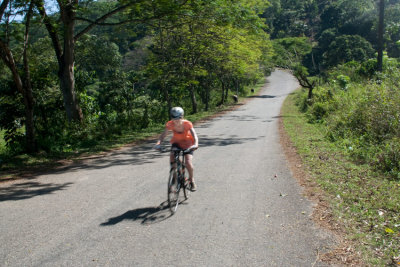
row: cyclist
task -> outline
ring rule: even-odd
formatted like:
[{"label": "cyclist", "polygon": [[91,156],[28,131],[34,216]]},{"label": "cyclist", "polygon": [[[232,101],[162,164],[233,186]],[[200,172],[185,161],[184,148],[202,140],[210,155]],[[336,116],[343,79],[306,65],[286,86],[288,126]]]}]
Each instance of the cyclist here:
[{"label": "cyclist", "polygon": [[[197,187],[194,180],[193,176],[194,172],[192,160],[193,156],[193,151],[198,148],[198,138],[196,133],[191,122],[187,120],[183,119],[184,114],[184,110],[180,107],[175,107],[170,110],[171,120],[167,122],[165,128],[164,132],[160,135],[159,139],[156,144],[155,149],[160,150],[161,146],[160,145],[164,139],[167,135],[169,131],[173,131],[173,135],[171,141],[172,147],[176,147],[185,150],[189,150],[185,155],[185,166],[189,173],[189,179],[191,186],[191,191],[196,191]],[[170,159],[171,167],[177,167],[174,164],[174,155],[171,149]]]}]

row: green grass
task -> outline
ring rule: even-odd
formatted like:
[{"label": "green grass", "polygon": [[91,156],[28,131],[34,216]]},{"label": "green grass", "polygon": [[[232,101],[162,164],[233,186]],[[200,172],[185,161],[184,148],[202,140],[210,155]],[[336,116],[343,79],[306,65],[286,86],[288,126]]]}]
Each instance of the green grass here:
[{"label": "green grass", "polygon": [[303,161],[306,170],[324,192],[337,222],[343,226],[347,240],[351,240],[361,254],[362,259],[366,264],[374,266],[400,266],[400,183],[381,173],[375,171],[368,165],[360,165],[353,161],[342,147],[336,145],[327,140],[325,127],[321,124],[310,124],[295,104],[297,92],[288,97],[285,102],[282,111],[284,126]]}]

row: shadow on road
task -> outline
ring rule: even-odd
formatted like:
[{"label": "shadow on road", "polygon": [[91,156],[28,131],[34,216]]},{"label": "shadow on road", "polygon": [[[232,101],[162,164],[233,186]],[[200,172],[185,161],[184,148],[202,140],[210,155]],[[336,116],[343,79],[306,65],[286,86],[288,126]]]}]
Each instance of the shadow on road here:
[{"label": "shadow on road", "polygon": [[[53,170],[47,172],[47,174],[51,174],[92,169],[103,169],[115,166],[136,165],[150,164],[159,158],[167,156],[169,152],[169,145],[166,145],[167,150],[163,153],[158,152],[153,149],[155,141],[148,141],[139,146],[122,149],[111,153],[105,156],[103,155],[97,158],[93,158],[79,162]],[[224,138],[204,137],[200,137],[201,143],[201,147],[216,146],[225,146],[245,143],[257,140],[259,138],[246,138],[230,137]]]},{"label": "shadow on road", "polygon": [[278,96],[266,95],[255,95],[253,96],[249,96],[249,98],[274,98]]},{"label": "shadow on road", "polygon": [[162,203],[157,207],[140,208],[128,211],[123,214],[116,217],[109,218],[107,222],[101,223],[100,226],[108,226],[115,225],[125,220],[137,221],[141,221],[141,224],[153,224],[158,223],[167,219],[172,216],[172,215],[168,207],[167,201]]},{"label": "shadow on road", "polygon": [[239,138],[234,136],[230,136],[229,138],[205,137],[201,137],[201,147],[218,146],[225,146],[241,144],[249,142],[255,141],[260,138],[262,138],[263,137],[255,138]]},{"label": "shadow on road", "polygon": [[[96,170],[119,166],[139,165],[150,164],[160,158],[168,156],[164,153],[159,153],[153,149],[156,140],[147,140],[136,146],[127,147],[108,153],[105,155],[93,156],[87,159],[79,160],[73,163],[43,172],[38,172],[37,175],[50,175],[69,172],[76,172],[82,170]],[[243,138],[228,136],[230,137],[223,137],[201,136],[200,139],[200,147],[221,146],[226,146],[240,144],[255,141],[259,138]],[[239,116],[235,114],[230,114],[216,119],[240,121],[246,122],[247,121],[262,121],[260,117],[249,115],[243,116]],[[197,125],[196,128],[209,128],[216,120]],[[29,177],[25,177],[26,180],[35,179],[35,175],[30,175]],[[263,121],[263,122],[271,122],[276,118],[272,118],[272,120]]]},{"label": "shadow on road", "polygon": [[231,120],[239,122],[256,121],[261,119],[260,117],[249,115],[235,115],[231,114],[233,115],[228,115],[223,117],[221,120]]},{"label": "shadow on road", "polygon": [[27,182],[24,183],[12,185],[8,187],[0,188],[0,202],[7,201],[13,201],[27,199],[48,194],[51,194],[56,191],[63,190],[67,187],[73,183],[56,184],[50,183],[44,184],[36,182]]},{"label": "shadow on road", "polygon": [[57,168],[57,170],[52,170],[47,173],[50,174],[66,172],[93,169],[104,169],[110,167],[116,166],[133,165],[140,165],[144,164],[151,163],[158,158],[166,156],[165,154],[154,150],[153,148],[156,141],[147,141],[138,146],[128,147],[112,152],[106,155],[100,155],[96,157],[92,157],[66,166]]}]

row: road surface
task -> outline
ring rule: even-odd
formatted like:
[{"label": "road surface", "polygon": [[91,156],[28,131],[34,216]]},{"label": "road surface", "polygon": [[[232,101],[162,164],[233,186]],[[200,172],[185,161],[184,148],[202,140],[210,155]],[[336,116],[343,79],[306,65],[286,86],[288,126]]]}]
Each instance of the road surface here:
[{"label": "road surface", "polygon": [[195,176],[199,191],[191,194],[190,199],[179,206],[176,214],[172,216],[166,206],[167,177],[169,166],[168,153],[159,153],[152,150],[155,140],[133,147],[129,147],[113,152],[107,156],[89,160],[16,182],[0,184],[0,266],[325,266],[318,259],[318,255],[334,244],[333,239],[329,233],[315,225],[311,219],[312,204],[303,197],[301,188],[292,176],[279,143],[278,122],[281,105],[286,96],[298,86],[296,80],[286,72],[278,70],[272,73],[260,94],[235,110],[196,126],[200,141],[200,148],[194,154]]}]

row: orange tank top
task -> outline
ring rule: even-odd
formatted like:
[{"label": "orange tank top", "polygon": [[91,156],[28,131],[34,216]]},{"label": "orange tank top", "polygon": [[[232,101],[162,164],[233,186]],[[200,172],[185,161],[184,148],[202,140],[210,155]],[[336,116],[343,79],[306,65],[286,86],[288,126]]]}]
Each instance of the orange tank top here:
[{"label": "orange tank top", "polygon": [[189,121],[185,120],[183,120],[183,131],[181,132],[177,132],[174,128],[174,122],[171,120],[166,123],[166,129],[173,131],[173,136],[170,142],[172,144],[178,144],[182,149],[186,149],[193,145],[194,145],[194,138],[190,130],[191,129],[193,128],[193,124]]}]

